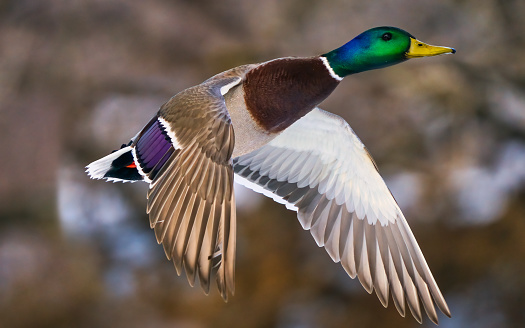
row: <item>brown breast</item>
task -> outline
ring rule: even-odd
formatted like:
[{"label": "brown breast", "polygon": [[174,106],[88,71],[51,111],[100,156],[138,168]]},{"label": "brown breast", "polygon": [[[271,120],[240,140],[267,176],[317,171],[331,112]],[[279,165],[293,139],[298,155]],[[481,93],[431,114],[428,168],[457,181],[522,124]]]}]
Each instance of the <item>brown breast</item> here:
[{"label": "brown breast", "polygon": [[332,78],[321,60],[317,57],[310,58],[283,58],[265,63],[247,73],[243,86],[247,108],[254,119],[263,129],[271,133],[279,132],[285,129],[318,105],[335,89],[339,82]]}]

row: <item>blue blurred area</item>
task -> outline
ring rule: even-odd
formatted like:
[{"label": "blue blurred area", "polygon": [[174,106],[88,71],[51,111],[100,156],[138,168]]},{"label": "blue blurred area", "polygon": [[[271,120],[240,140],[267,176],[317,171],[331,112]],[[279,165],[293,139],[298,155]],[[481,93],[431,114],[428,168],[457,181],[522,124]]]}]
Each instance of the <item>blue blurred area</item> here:
[{"label": "blue blurred area", "polygon": [[[0,3],[0,257],[0,327],[419,327],[410,315],[401,319],[392,304],[384,310],[376,296],[367,294],[357,281],[351,280],[301,228],[293,212],[238,185],[238,260],[236,270],[236,295],[225,305],[215,289],[206,297],[198,288],[189,287],[185,277],[179,277],[157,244],[145,211],[146,184],[114,184],[91,180],[84,173],[85,165],[117,148],[132,137],[170,96],[219,72],[238,65],[287,56],[311,56],[334,49],[369,27],[389,24],[403,28],[427,43],[456,47],[457,55],[415,60],[393,67],[348,77],[320,107],[344,117],[367,146],[403,210],[452,311],[453,318],[440,317],[441,327],[522,327],[525,323],[525,159],[525,26],[525,1],[416,1],[377,2],[313,0],[257,1],[224,0],[176,1],[91,1],[25,0]],[[426,319],[422,326],[434,326]]]}]

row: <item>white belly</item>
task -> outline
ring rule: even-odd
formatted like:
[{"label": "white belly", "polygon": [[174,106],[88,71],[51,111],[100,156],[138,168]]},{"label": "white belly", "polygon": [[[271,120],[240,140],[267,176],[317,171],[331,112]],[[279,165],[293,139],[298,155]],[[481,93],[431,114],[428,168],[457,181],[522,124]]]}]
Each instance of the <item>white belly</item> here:
[{"label": "white belly", "polygon": [[232,158],[234,158],[251,152],[263,146],[280,134],[278,133],[269,133],[263,130],[253,119],[251,115],[246,108],[244,100],[244,93],[242,89],[242,85],[234,88],[224,95],[228,111],[233,125],[235,136],[235,144]]}]

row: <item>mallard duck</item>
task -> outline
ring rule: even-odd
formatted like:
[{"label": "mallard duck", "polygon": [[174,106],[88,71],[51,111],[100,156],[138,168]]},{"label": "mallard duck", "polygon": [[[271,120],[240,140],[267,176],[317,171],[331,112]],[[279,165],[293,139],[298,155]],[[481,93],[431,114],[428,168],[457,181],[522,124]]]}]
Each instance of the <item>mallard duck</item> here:
[{"label": "mallard duck", "polygon": [[218,74],[201,83],[180,92],[167,101],[139,133],[120,149],[88,165],[87,172],[91,178],[112,181],[144,181],[148,183],[147,212],[158,242],[162,243],[167,257],[173,261],[178,275],[184,270],[192,287],[197,277],[203,290],[208,294],[213,274],[223,299],[234,293],[234,278],[236,239],[236,213],[233,186],[235,181],[267,196],[295,211],[303,228],[309,230],[319,246],[323,246],[334,261],[341,263],[351,278],[357,277],[370,294],[374,289],[380,301],[386,308],[391,290],[393,302],[401,315],[405,316],[405,300],[416,321],[422,321],[419,299],[430,319],[437,324],[438,320],[434,304],[449,317],[450,312],[403,214],[380,175],[370,154],[352,129],[341,117],[322,110],[316,106],[332,93],[345,76],[369,70],[387,67],[413,58],[455,53],[453,48],[434,46],[423,43],[405,31],[395,27],[377,27],[364,32],[339,48],[319,56],[280,58],[257,64],[243,65]]}]

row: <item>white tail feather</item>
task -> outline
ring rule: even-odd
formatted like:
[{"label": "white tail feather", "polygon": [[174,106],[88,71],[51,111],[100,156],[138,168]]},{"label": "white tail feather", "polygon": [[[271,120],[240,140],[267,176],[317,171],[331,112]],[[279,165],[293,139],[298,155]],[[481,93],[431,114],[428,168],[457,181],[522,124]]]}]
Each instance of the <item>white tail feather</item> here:
[{"label": "white tail feather", "polygon": [[[86,167],[86,171],[88,175],[92,179],[103,179],[106,173],[110,170],[112,162],[125,153],[131,151],[132,148],[129,145],[104,157],[98,160],[91,163]],[[109,181],[128,181],[115,178],[110,178]]]}]

